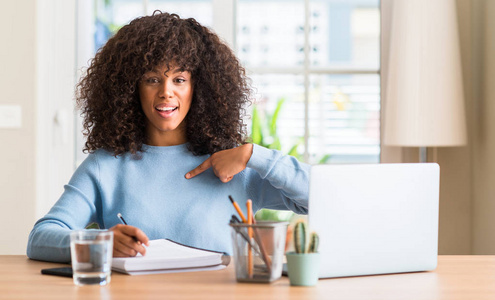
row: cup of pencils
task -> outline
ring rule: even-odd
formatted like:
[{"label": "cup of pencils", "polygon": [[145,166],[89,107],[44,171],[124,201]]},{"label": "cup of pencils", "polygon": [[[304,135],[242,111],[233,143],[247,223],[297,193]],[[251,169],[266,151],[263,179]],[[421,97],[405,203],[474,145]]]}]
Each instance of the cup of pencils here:
[{"label": "cup of pencils", "polygon": [[[282,273],[284,252],[287,232],[288,222],[256,222],[250,209],[251,200],[247,200],[247,216],[244,216],[241,210],[236,207],[240,216],[232,215],[229,226],[230,225],[232,229],[233,255],[237,281],[242,282],[259,282],[268,283],[276,280],[280,278]],[[231,199],[235,207],[236,203]]]}]

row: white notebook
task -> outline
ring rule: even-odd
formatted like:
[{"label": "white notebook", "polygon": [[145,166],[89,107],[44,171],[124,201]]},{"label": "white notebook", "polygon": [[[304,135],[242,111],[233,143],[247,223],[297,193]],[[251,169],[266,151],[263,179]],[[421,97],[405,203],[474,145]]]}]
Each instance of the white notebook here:
[{"label": "white notebook", "polygon": [[201,249],[188,246],[166,239],[150,240],[150,244],[147,248],[145,257],[139,254],[135,257],[117,258],[113,258],[112,263],[112,270],[123,273],[133,275],[161,273],[186,272],[194,271],[215,270],[221,269],[226,267],[230,261],[230,257],[224,253]]}]

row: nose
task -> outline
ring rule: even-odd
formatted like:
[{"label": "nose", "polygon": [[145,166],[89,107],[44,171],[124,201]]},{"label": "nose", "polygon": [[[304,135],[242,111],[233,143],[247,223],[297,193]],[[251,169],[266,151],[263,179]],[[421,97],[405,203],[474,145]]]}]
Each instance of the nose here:
[{"label": "nose", "polygon": [[160,93],[159,96],[165,98],[170,98],[174,95],[173,86],[165,81],[162,85],[160,89]]}]

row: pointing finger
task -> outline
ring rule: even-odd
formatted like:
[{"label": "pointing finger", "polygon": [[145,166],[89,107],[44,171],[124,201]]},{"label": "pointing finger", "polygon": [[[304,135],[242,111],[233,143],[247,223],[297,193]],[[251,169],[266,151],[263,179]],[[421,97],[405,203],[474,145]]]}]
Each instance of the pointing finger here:
[{"label": "pointing finger", "polygon": [[231,179],[232,181],[233,176],[228,176],[226,177],[221,177],[220,180],[224,183],[226,183],[230,181]]},{"label": "pointing finger", "polygon": [[185,177],[186,179],[190,179],[203,172],[208,169],[212,166],[211,161],[211,157],[207,159],[197,167],[186,174]]}]

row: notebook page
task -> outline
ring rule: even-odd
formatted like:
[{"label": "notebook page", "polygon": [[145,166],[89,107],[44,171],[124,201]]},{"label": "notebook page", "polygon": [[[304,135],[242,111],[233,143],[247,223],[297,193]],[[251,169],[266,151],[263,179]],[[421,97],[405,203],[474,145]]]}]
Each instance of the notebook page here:
[{"label": "notebook page", "polygon": [[210,266],[217,265],[222,263],[222,253],[213,252],[184,246],[168,240],[162,239],[150,241],[150,245],[147,249],[145,256],[139,254],[135,257],[119,258],[114,258],[112,261],[112,268],[127,271],[137,271],[186,268]]},{"label": "notebook page", "polygon": [[150,246],[146,250],[146,255],[143,257],[140,253],[135,257],[150,258],[165,257],[170,259],[177,258],[189,258],[209,256],[216,256],[217,254],[215,253],[180,245],[171,241],[163,239],[150,241]]}]

